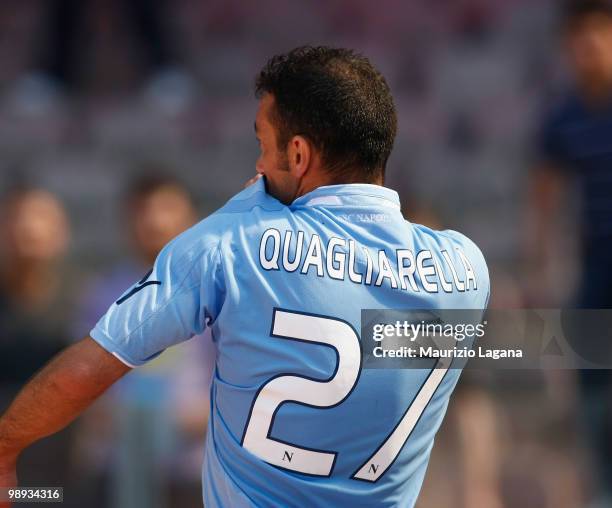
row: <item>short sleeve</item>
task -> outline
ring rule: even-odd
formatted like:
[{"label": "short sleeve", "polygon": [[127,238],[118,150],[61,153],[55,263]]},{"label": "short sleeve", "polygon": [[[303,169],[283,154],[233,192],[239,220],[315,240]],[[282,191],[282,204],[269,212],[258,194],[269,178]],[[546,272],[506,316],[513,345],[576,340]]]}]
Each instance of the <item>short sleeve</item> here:
[{"label": "short sleeve", "polygon": [[90,333],[91,337],[105,349],[131,367],[142,365],[159,355],[167,348],[203,332],[208,322],[214,320],[220,310],[224,293],[224,287],[219,242],[211,241],[205,244],[193,240],[193,233],[188,231],[171,242],[160,252],[151,271],[121,296],[112,305]]}]

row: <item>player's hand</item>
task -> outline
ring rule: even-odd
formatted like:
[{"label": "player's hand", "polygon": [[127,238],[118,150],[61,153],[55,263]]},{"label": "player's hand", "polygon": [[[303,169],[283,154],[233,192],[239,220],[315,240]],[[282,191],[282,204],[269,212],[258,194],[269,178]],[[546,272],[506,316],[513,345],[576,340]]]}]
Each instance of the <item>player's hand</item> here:
[{"label": "player's hand", "polygon": [[[16,460],[12,459],[5,459],[2,457],[0,457],[0,489],[4,490],[8,488],[13,488],[17,487]],[[9,502],[4,502],[0,501],[0,508],[11,508],[12,504]]]},{"label": "player's hand", "polygon": [[246,182],[244,186],[245,189],[250,186],[257,182],[263,175],[259,173],[257,174]]}]

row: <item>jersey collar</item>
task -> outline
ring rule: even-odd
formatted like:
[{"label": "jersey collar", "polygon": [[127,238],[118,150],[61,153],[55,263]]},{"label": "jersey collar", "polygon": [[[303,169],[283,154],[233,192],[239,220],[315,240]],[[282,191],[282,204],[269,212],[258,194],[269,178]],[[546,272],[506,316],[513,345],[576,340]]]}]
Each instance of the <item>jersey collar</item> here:
[{"label": "jersey collar", "polygon": [[400,209],[400,203],[399,196],[396,191],[382,186],[371,184],[346,184],[322,186],[314,190],[299,197],[292,202],[291,207],[314,206],[339,206],[349,204],[364,204],[367,202],[383,206]]}]

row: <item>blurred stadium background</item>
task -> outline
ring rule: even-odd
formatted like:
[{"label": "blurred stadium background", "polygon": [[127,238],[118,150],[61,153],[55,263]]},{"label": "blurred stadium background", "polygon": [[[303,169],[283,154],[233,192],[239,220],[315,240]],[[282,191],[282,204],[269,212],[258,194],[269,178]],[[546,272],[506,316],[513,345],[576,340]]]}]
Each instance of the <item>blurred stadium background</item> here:
[{"label": "blurred stadium background", "polygon": [[[0,411],[21,383],[56,349],[87,334],[102,306],[145,273],[148,254],[156,248],[145,239],[173,234],[222,205],[254,172],[257,148],[252,125],[257,104],[252,89],[254,76],[269,56],[305,43],[347,46],[363,52],[388,78],[399,114],[399,133],[387,172],[387,184],[400,192],[408,220],[465,232],[482,248],[491,268],[494,307],[557,306],[567,302],[576,286],[575,222],[570,205],[558,219],[562,252],[535,285],[527,259],[529,182],[542,114],[568,81],[558,30],[560,3],[552,0],[379,0],[345,0],[330,2],[203,0],[148,1],[6,0],[0,3],[0,189],[3,193],[0,300]],[[437,440],[419,508],[584,507],[591,501],[595,474],[580,424],[573,372],[466,373]],[[201,506],[200,467],[206,410],[208,365],[203,366],[205,336],[125,381],[67,431],[30,451],[20,466],[21,478],[29,485],[65,485],[66,506],[130,507]],[[197,210],[192,216],[190,195]]]}]

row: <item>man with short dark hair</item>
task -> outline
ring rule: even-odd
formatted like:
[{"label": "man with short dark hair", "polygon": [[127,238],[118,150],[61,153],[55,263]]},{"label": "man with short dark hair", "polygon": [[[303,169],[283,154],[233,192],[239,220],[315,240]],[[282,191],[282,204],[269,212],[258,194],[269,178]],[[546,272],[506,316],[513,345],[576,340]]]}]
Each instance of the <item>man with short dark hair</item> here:
[{"label": "man with short dark hair", "polygon": [[211,393],[211,410],[203,476],[204,502],[207,508],[264,506],[295,507],[364,506],[414,506],[425,474],[432,445],[460,371],[427,359],[434,367],[423,369],[362,369],[361,310],[371,308],[445,309],[485,309],[489,295],[489,279],[483,255],[469,239],[453,231],[438,232],[408,222],[402,217],[397,193],[382,186],[386,164],[396,133],[396,114],[388,85],[367,59],[348,50],[323,47],[302,47],[270,60],[256,81],[260,102],[254,126],[261,150],[252,184],[215,213],[167,245],[159,255],[151,273],[122,295],[85,339],[59,356],[26,387],[0,422],[0,485],[13,481],[13,465],[23,447],[67,424],[107,387],[133,367],[146,363],[169,347],[211,327],[218,352]]},{"label": "man with short dark hair", "polygon": [[575,81],[561,100],[557,102],[543,121],[539,150],[539,164],[533,176],[535,219],[534,242],[539,248],[531,254],[531,260],[539,263],[538,272],[549,263],[554,246],[551,237],[561,204],[565,202],[563,191],[568,188],[567,183],[573,179],[574,187],[581,200],[581,213],[579,242],[582,273],[582,282],[576,302],[581,308],[607,308],[612,306],[612,272],[608,269],[612,251],[612,12],[612,3],[605,0],[573,0],[567,3],[563,27],[564,45]]},{"label": "man with short dark hair", "polygon": [[[532,234],[530,259],[537,274],[547,273],[546,269],[559,247],[554,238],[555,224],[562,208],[567,201],[566,194],[570,190],[578,196],[581,204],[578,239],[580,278],[577,292],[573,299],[576,307],[586,309],[612,308],[612,142],[612,3],[608,0],[572,0],[567,2],[563,23],[563,41],[575,82],[544,120],[539,149],[540,161],[532,176],[534,221]],[[612,451],[612,376],[609,370],[581,370],[579,374],[581,392],[582,414],[588,424],[585,434],[597,459],[597,474],[602,507],[612,503],[612,463],[609,458]],[[541,276],[536,276],[534,287],[547,287]]]}]

